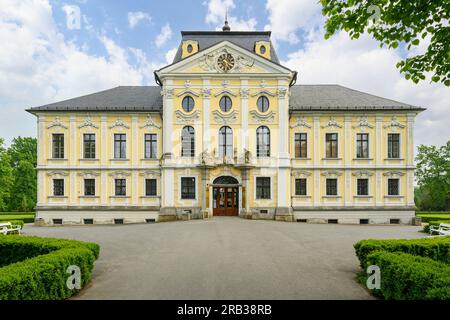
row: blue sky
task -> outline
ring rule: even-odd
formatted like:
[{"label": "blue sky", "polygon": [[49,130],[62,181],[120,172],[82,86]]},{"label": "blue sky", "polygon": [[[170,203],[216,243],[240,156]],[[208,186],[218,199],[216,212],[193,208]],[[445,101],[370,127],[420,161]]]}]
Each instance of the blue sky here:
[{"label": "blue sky", "polygon": [[[0,0],[0,108],[0,137],[5,138],[8,144],[14,136],[36,136],[36,119],[23,109],[70,98],[122,85],[154,85],[153,71],[171,62],[179,43],[181,30],[215,30],[222,27],[226,9],[232,30],[271,30],[274,43],[282,64],[299,72],[298,84],[338,84],[380,96],[428,108],[416,118],[415,144],[443,144],[450,138],[450,90],[439,84],[430,84],[427,80],[417,85],[405,80],[395,67],[396,63],[407,55],[421,53],[426,47],[427,39],[411,52],[382,48],[369,36],[363,36],[357,40],[350,40],[346,32],[340,32],[328,40],[324,40],[323,33],[324,18],[321,13],[321,7],[318,0],[203,0],[191,1],[171,0],[167,1],[141,0],[124,1],[100,0]],[[73,28],[72,9],[78,7],[80,14],[80,28]]]}]

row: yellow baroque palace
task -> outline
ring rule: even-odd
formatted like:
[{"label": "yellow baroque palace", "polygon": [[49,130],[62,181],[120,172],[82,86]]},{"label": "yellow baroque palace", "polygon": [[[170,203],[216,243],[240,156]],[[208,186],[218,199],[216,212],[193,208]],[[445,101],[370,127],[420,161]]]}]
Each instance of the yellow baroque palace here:
[{"label": "yellow baroque palace", "polygon": [[38,197],[36,221],[41,224],[113,224],[198,219],[224,215],[253,219],[268,219],[286,221],[365,224],[370,223],[411,223],[414,213],[414,192],[413,132],[415,115],[425,109],[335,85],[296,85],[297,73],[280,64],[270,38],[270,32],[234,32],[225,27],[223,31],[207,32],[182,32],[182,40],[173,63],[155,72],[156,86],[124,86],[68,100],[29,109],[38,119]]}]

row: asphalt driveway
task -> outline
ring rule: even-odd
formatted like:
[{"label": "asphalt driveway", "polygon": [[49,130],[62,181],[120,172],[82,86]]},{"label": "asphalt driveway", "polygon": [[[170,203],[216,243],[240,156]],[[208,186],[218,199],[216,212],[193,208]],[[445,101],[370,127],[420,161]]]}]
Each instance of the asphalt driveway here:
[{"label": "asphalt driveway", "polygon": [[372,298],[365,289],[355,281],[355,275],[359,270],[358,261],[354,253],[353,244],[361,239],[376,238],[418,238],[424,235],[418,232],[419,227],[405,226],[332,225],[250,220],[223,217],[211,219],[139,225],[107,226],[39,227],[29,225],[24,228],[24,234],[42,236],[84,240],[99,243],[101,247],[100,257],[96,262],[92,281],[75,299],[368,299]]}]

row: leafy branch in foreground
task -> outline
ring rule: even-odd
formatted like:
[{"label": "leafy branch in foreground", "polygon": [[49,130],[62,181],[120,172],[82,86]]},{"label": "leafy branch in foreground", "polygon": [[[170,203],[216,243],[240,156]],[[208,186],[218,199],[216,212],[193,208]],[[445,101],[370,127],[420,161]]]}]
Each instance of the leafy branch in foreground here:
[{"label": "leafy branch in foreground", "polygon": [[450,0],[416,0],[412,1],[390,0],[321,0],[323,15],[328,17],[325,26],[326,31],[325,38],[327,39],[340,30],[348,32],[351,39],[358,39],[361,34],[367,33],[372,35],[379,42],[381,47],[385,45],[396,50],[402,43],[408,51],[418,46],[423,41],[427,47],[423,54],[410,55],[405,59],[397,63],[397,67],[407,80],[411,80],[415,83],[426,79],[426,74],[431,73],[431,82],[440,82],[450,87],[450,27],[449,23],[450,11]]}]

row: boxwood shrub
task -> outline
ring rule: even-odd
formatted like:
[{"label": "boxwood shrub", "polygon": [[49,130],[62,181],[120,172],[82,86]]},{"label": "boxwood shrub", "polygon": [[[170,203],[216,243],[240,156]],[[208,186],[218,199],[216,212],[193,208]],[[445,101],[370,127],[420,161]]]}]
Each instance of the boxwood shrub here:
[{"label": "boxwood shrub", "polygon": [[66,282],[70,275],[67,271],[69,266],[74,265],[80,267],[81,277],[81,288],[89,282],[95,261],[99,255],[99,248],[97,244],[71,240],[19,236],[13,235],[0,237],[0,300],[16,300],[49,299],[53,300],[66,299],[75,294],[77,290],[72,290],[67,287]]},{"label": "boxwood shrub", "polygon": [[432,259],[399,252],[376,251],[371,253],[367,256],[367,265],[377,265],[381,271],[381,288],[379,293],[386,299],[405,300],[417,300],[438,299],[445,300],[450,299],[450,266],[444,263],[432,260]]},{"label": "boxwood shrub", "polygon": [[450,263],[450,236],[448,237],[441,237],[418,239],[385,240],[376,240],[372,239],[359,241],[354,246],[358,258],[363,269],[366,269],[367,263],[367,258],[370,253],[377,251],[398,252],[402,252],[424,257],[428,257],[434,260],[446,263]]}]

